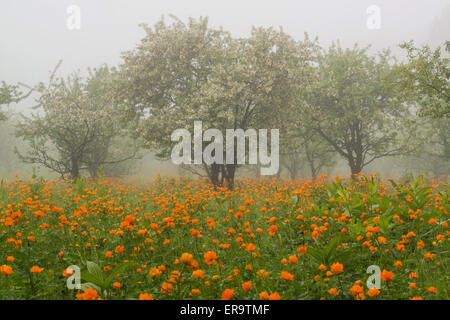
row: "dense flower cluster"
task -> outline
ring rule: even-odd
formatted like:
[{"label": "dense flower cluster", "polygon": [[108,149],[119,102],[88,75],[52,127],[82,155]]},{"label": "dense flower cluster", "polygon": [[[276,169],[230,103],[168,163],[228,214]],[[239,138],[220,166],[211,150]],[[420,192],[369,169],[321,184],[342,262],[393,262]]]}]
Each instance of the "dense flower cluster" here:
[{"label": "dense flower cluster", "polygon": [[[384,183],[372,174],[352,180],[332,179],[323,176],[317,181],[288,181],[277,179],[239,181],[235,189],[215,188],[200,180],[161,178],[145,184],[114,181],[85,181],[83,185],[73,185],[60,181],[24,181],[17,179],[2,185],[0,192],[0,299],[70,299],[93,300],[114,298],[150,300],[157,299],[388,299],[448,299],[448,244],[450,232],[448,228],[449,201],[447,185],[435,182],[411,181]],[[75,273],[69,266],[78,265],[82,273],[87,271],[86,261],[94,261],[105,279],[111,276],[111,281],[106,288],[86,285],[85,280],[81,290],[67,290],[66,279]],[[367,288],[367,269],[371,264],[380,267],[380,288]],[[126,268],[115,274],[114,269],[124,262],[128,263]]]}]

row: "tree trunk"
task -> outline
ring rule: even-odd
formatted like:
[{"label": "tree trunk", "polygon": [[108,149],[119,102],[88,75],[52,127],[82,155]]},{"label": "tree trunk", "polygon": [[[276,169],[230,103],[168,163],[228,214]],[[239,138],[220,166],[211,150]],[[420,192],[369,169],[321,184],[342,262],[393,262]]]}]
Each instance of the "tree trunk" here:
[{"label": "tree trunk", "polygon": [[295,180],[296,179],[296,175],[295,170],[289,170],[290,174],[290,176],[291,180]]},{"label": "tree trunk", "polygon": [[310,167],[311,173],[313,180],[316,180],[317,178],[317,171],[318,171],[314,164],[315,159],[314,158],[314,154],[310,152],[309,146],[307,141],[305,144],[305,153]]},{"label": "tree trunk", "polygon": [[89,173],[92,179],[97,179],[99,170],[99,167],[95,165],[91,165],[90,167],[89,165]]},{"label": "tree trunk", "polygon": [[237,166],[234,164],[226,164],[228,165],[223,165],[222,168],[223,169],[222,176],[223,174],[226,182],[226,185],[229,190],[231,190],[234,188],[234,184],[235,174]]},{"label": "tree trunk", "polygon": [[354,164],[349,163],[351,172],[351,176],[354,181],[356,179],[356,175],[358,174],[362,171],[362,167],[360,165],[353,163]]},{"label": "tree trunk", "polygon": [[312,167],[312,177],[313,181],[317,180],[317,176],[316,169],[315,171]]},{"label": "tree trunk", "polygon": [[220,170],[220,166],[214,163],[214,164],[211,165],[209,170],[208,171],[208,175],[211,182],[216,189],[217,187],[221,186],[221,184],[219,178]]},{"label": "tree trunk", "polygon": [[79,163],[77,158],[72,158],[71,163],[71,171],[70,169],[71,178],[74,180],[78,179],[80,176],[79,167]]}]

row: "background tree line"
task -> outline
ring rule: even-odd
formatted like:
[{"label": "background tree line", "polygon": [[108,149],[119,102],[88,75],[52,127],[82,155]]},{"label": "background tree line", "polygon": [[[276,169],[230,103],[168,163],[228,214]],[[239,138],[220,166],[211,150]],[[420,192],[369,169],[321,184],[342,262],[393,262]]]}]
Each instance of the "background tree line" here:
[{"label": "background tree line", "polygon": [[[83,175],[95,176],[103,170],[109,176],[130,174],[142,150],[154,150],[160,159],[169,159],[174,143],[169,139],[173,130],[183,128],[193,131],[194,120],[202,120],[204,130],[210,128],[225,129],[280,128],[280,162],[288,177],[296,179],[302,170],[314,179],[334,166],[338,159],[343,159],[354,176],[376,160],[391,156],[401,156],[427,160],[434,175],[448,177],[450,153],[449,58],[449,41],[434,50],[427,46],[417,47],[411,41],[400,44],[406,54],[406,61],[399,62],[386,50],[374,55],[360,47],[342,48],[338,41],[328,48],[322,48],[317,39],[311,39],[306,33],[303,40],[295,40],[281,29],[253,28],[249,37],[236,38],[223,29],[210,27],[206,18],[190,19],[186,24],[173,16],[170,24],[162,20],[153,26],[141,25],[147,34],[136,47],[123,53],[121,63],[111,68],[105,65],[90,70],[84,78],[77,71],[65,78],[57,77],[57,67],[46,83],[40,83],[29,88],[3,83],[0,89],[0,107],[22,100],[32,91],[36,102],[30,115],[20,117],[15,126],[14,133],[26,145],[15,149],[22,161],[42,166],[66,178],[75,179]],[[214,185],[233,187],[239,164],[186,165],[188,171],[209,178]],[[7,112],[0,110],[0,119],[5,121]]]}]

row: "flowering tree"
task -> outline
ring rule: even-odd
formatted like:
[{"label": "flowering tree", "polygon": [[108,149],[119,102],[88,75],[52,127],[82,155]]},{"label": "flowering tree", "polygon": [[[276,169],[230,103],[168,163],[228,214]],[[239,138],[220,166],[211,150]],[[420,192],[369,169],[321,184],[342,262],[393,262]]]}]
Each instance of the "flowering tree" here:
[{"label": "flowering tree", "polygon": [[424,46],[420,48],[415,47],[413,42],[406,42],[401,44],[400,47],[406,50],[408,61],[397,68],[401,76],[398,84],[400,87],[400,92],[407,97],[409,101],[415,103],[419,108],[419,115],[436,118],[450,118],[450,63],[449,58],[444,55],[445,50],[450,55],[450,41],[446,41],[448,42],[432,51],[429,46]]},{"label": "flowering tree", "polygon": [[[215,29],[208,27],[207,19],[191,20],[186,24],[176,19],[172,25],[166,25],[162,20],[152,28],[144,26],[147,35],[135,49],[124,54],[124,61],[121,70],[130,105],[141,117],[140,131],[148,146],[157,149],[161,158],[168,158],[174,143],[170,140],[171,134],[175,129],[182,128],[193,131],[194,120],[202,120],[203,129],[214,128],[223,132],[227,129],[278,128],[277,117],[283,108],[288,109],[294,101],[292,87],[302,79],[300,70],[305,67],[309,58],[311,45],[309,41],[297,42],[281,30],[254,28],[249,38],[235,39],[221,29]],[[235,164],[215,164],[187,165],[190,170],[207,176],[214,185],[233,187],[235,172],[239,165]]]},{"label": "flowering tree", "polygon": [[135,157],[134,152],[121,159],[111,159],[110,150],[115,138],[123,134],[126,122],[114,89],[115,82],[108,68],[105,66],[98,69],[89,70],[89,76],[84,80],[77,72],[66,78],[55,78],[53,74],[48,85],[40,84],[35,89],[40,95],[37,101],[36,112],[29,117],[23,117],[23,121],[18,124],[16,134],[29,144],[30,150],[24,155],[17,151],[23,161],[42,165],[58,173],[64,177],[68,175],[74,179],[80,177],[82,170],[88,170],[91,175],[96,175],[102,165],[124,161]]},{"label": "flowering tree", "polygon": [[[14,102],[16,103],[26,97],[19,90],[19,86],[17,85],[9,85],[3,81],[2,82],[0,88],[0,108],[4,105],[9,105],[9,104]],[[2,120],[6,120],[6,116],[4,112],[0,109],[0,121]]]},{"label": "flowering tree", "polygon": [[414,134],[412,127],[404,124],[412,115],[407,105],[403,103],[398,103],[395,93],[390,90],[388,84],[394,82],[395,75],[392,71],[391,59],[388,52],[382,52],[377,57],[368,55],[367,50],[356,46],[351,49],[344,49],[334,44],[325,52],[319,56],[315,87],[309,94],[310,103],[305,110],[309,127],[318,134],[341,156],[347,161],[352,174],[359,174],[363,168],[379,158],[405,154],[410,146],[402,140]]},{"label": "flowering tree", "polygon": [[[450,40],[433,50],[428,46],[423,46],[419,48],[415,47],[413,42],[404,42],[399,46],[407,51],[407,62],[398,66],[396,70],[399,74],[399,80],[396,84],[399,93],[416,106],[422,119],[418,119],[421,123],[420,127],[422,132],[423,144],[418,150],[417,155],[433,172],[437,176],[443,177],[448,175],[450,166],[450,62],[448,55],[450,52]],[[427,161],[423,161],[424,154]]]}]

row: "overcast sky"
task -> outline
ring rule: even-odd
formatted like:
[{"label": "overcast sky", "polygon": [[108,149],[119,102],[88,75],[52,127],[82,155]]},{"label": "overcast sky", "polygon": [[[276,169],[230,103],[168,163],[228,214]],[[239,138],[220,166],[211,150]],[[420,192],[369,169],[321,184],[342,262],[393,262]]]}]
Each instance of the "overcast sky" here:
[{"label": "overcast sky", "polygon": [[[144,34],[138,23],[154,24],[164,15],[173,14],[185,21],[189,17],[208,16],[212,26],[221,26],[236,36],[245,36],[249,34],[251,26],[282,26],[285,31],[297,39],[302,39],[305,31],[314,36],[318,36],[321,43],[325,46],[338,38],[343,46],[351,46],[356,42],[363,44],[371,44],[375,50],[390,46],[396,54],[396,45],[403,40],[415,40],[420,43],[436,41],[450,40],[450,0],[389,0],[383,1],[367,0],[291,0],[229,0],[223,1],[207,0],[9,0],[0,0],[0,79],[12,83],[20,81],[29,84],[47,80],[50,72],[59,60],[64,60],[58,74],[64,75],[76,69],[84,70],[89,66],[93,67],[103,63],[113,65],[119,62],[121,52],[132,48]],[[81,29],[70,31],[66,24],[69,15],[66,9],[71,5],[77,5],[81,11]],[[380,29],[371,30],[365,25],[369,15],[366,11],[370,5],[377,5],[380,9]]]}]

